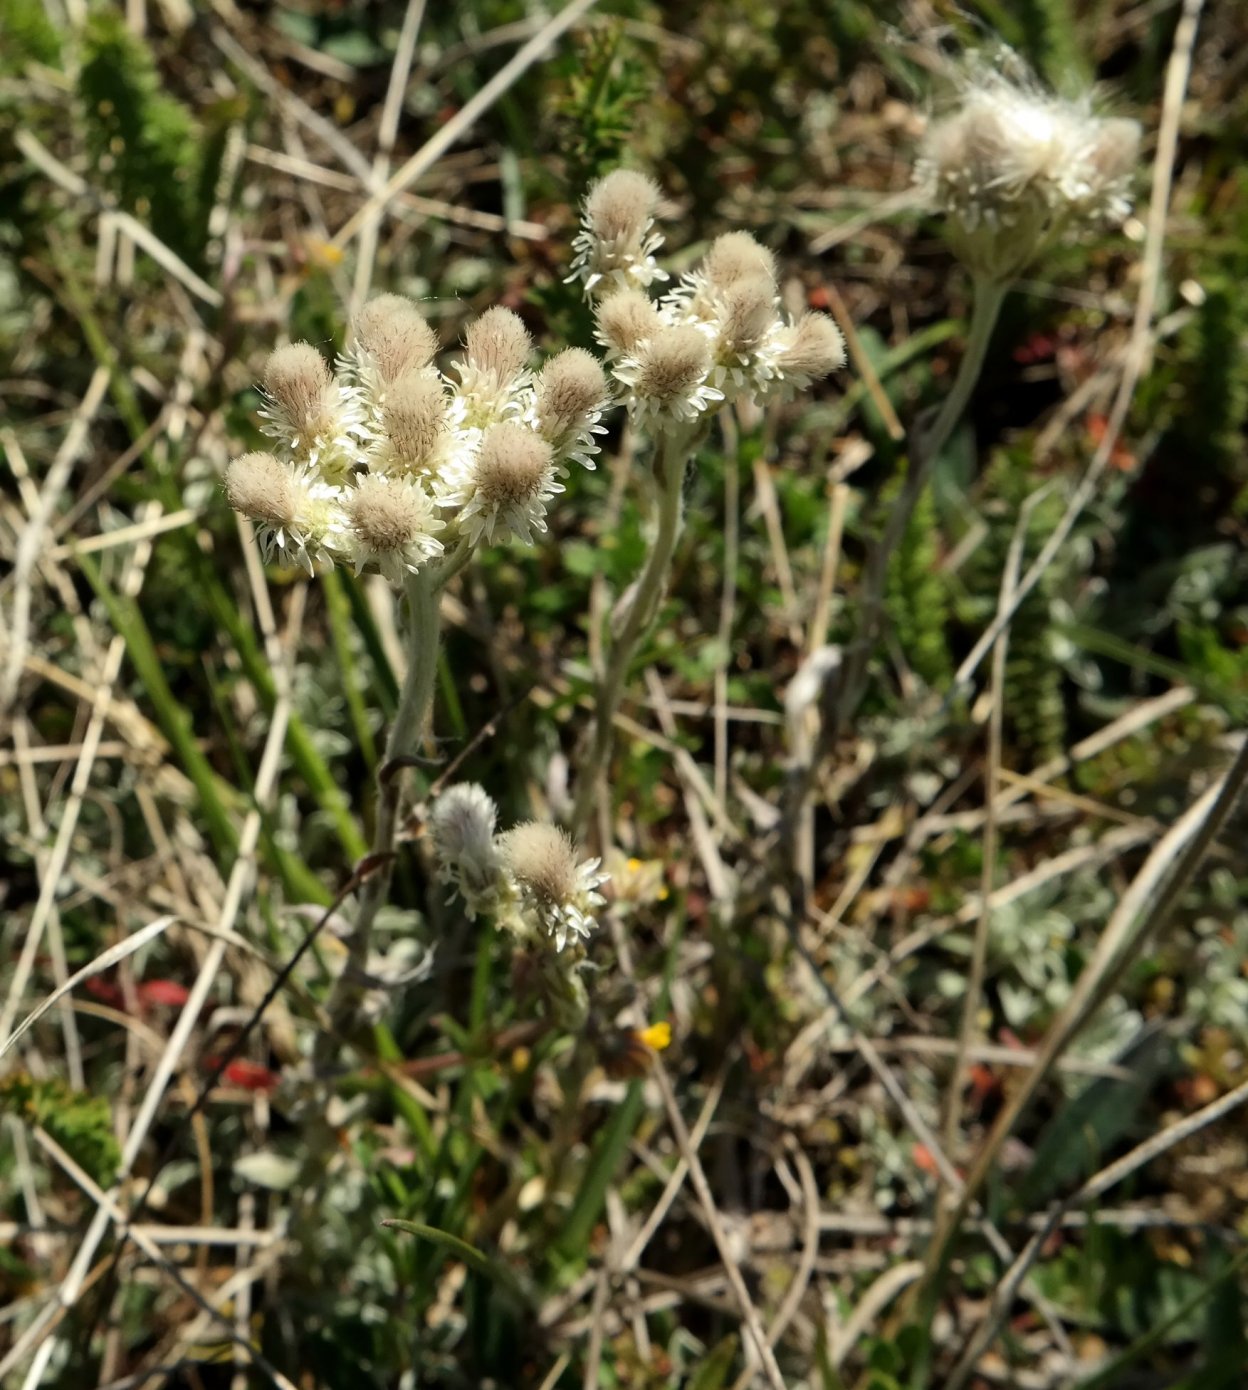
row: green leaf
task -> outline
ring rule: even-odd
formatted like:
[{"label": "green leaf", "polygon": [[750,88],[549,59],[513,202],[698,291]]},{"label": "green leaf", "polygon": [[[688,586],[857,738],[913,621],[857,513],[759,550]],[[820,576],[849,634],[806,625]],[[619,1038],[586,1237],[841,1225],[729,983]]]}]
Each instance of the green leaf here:
[{"label": "green leaf", "polygon": [[1029,1211],[1039,1208],[1066,1186],[1082,1181],[1104,1164],[1107,1151],[1130,1131],[1153,1085],[1171,1059],[1171,1044],[1161,1029],[1146,1032],[1118,1062],[1132,1073],[1129,1078],[1098,1077],[1071,1101],[1063,1103],[1041,1133],[1031,1163],[1015,1194],[1020,1207]]},{"label": "green leaf", "polygon": [[77,560],[93,589],[106,608],[114,628],[125,644],[127,656],[153,704],[158,722],[172,745],[183,770],[195,786],[209,833],[218,852],[232,862],[237,845],[237,833],[216,776],[193,736],[185,710],[170,688],[146,623],[133,600],[115,593],[103,579],[93,559],[87,553],[77,552]]},{"label": "green leaf", "polygon": [[720,1390],[726,1383],[738,1350],[739,1336],[733,1333],[723,1338],[693,1372],[688,1382],[688,1390]]}]

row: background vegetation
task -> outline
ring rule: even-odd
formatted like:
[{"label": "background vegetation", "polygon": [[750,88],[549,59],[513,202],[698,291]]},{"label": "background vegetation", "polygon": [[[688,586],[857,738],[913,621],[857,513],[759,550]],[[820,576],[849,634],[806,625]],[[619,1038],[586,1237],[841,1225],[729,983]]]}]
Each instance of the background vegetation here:
[{"label": "background vegetation", "polygon": [[[1014,618],[999,676],[953,677],[996,611],[1004,575],[1036,558],[1104,439],[1141,285],[1147,168],[1137,221],[1049,257],[1007,301],[980,390],[893,562],[886,629],[853,734],[817,750],[810,867],[774,834],[797,736],[783,697],[810,654],[852,639],[863,556],[905,466],[906,430],[944,391],[961,350],[968,286],[905,191],[943,41],[1000,36],[1058,86],[1096,79],[1156,142],[1180,6],[1109,0],[883,6],[862,0],[602,1],[520,73],[374,221],[339,237],[374,188],[459,114],[551,18],[523,0],[426,5],[392,130],[384,107],[414,4],[0,3],[0,612],[0,887],[5,1032],[77,969],[152,921],[175,920],[152,942],[63,997],[5,1058],[0,1088],[0,1380],[55,1385],[713,1387],[769,1383],[750,1329],[767,1332],[784,1385],[1241,1386],[1248,1360],[1243,1314],[1248,1152],[1248,872],[1241,817],[1231,823],[1160,932],[1107,964],[1100,1006],[1055,1061],[1033,1068],[1130,883],[1238,748],[1248,693],[1248,301],[1247,28],[1238,0],[1211,0],[1198,10],[1146,366],[1091,503]],[[673,587],[625,701],[603,843],[615,879],[585,1036],[548,1033],[505,943],[462,919],[430,880],[417,809],[382,934],[373,1055],[341,1048],[328,1109],[303,1060],[340,947],[334,917],[204,1096],[196,1097],[369,841],[378,750],[395,697],[393,605],[367,581],[265,572],[219,490],[224,461],[256,441],[254,380],[268,350],[288,336],[341,347],[353,290],[364,283],[420,297],[449,347],[467,315],[497,302],[519,309],[542,344],[588,341],[588,316],[563,276],[584,182],[623,159],[660,180],[677,267],[720,230],[747,227],[778,252],[792,304],[830,308],[852,334],[853,368],[792,408],[726,420],[701,455]],[[558,808],[588,708],[587,624],[634,575],[644,543],[645,466],[613,435],[608,466],[577,478],[543,547],[492,553],[450,595],[431,762],[411,774],[414,805],[453,757],[516,818]],[[942,1260],[932,1222],[1026,1077],[1040,1083]],[[964,1076],[953,1067],[971,949],[987,889],[987,970]],[[135,1228],[73,1266],[116,1174]],[[992,1294],[1048,1213],[1054,1218],[1015,1297],[994,1312]],[[655,1062],[636,1031],[666,1020],[673,1041]],[[183,1007],[208,970],[208,1007]]]}]

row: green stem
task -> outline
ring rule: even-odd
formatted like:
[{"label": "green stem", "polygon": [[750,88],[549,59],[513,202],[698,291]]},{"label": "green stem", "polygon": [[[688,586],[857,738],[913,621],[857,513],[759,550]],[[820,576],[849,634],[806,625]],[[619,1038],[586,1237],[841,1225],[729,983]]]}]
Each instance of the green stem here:
[{"label": "green stem", "polygon": [[571,822],[572,834],[579,839],[585,833],[611,750],[615,717],[621,701],[629,669],[639,643],[654,620],[668,582],[674,550],[683,526],[683,485],[686,465],[695,441],[684,431],[665,436],[660,447],[660,492],[657,531],[619,633],[612,644],[606,671],[596,687],[595,718],[588,753],[580,769]]},{"label": "green stem", "polygon": [[972,314],[965,351],[953,384],[932,425],[912,446],[910,464],[902,489],[882,535],[869,557],[864,587],[860,635],[847,661],[836,721],[838,733],[846,730],[865,692],[870,661],[882,624],[890,560],[905,532],[918,501],[930,481],[935,464],[970,402],[981,373],[990,341],[1009,283],[977,278],[974,285]]},{"label": "green stem", "polygon": [[408,612],[407,665],[378,780],[376,822],[370,857],[383,860],[365,883],[350,944],[348,961],[332,990],[328,1008],[331,1027],[319,1040],[327,1061],[337,1037],[351,1037],[364,992],[362,976],[368,958],[373,924],[390,891],[402,783],[396,761],[416,752],[426,725],[434,691],[440,630],[440,595],[448,574],[446,565],[406,577],[405,594]]}]

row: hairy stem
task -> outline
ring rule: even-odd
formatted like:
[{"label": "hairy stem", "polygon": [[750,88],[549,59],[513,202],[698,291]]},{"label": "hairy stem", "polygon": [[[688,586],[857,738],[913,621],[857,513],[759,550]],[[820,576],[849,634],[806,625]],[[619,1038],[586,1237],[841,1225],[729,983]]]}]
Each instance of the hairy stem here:
[{"label": "hairy stem", "polygon": [[580,770],[571,822],[572,834],[578,838],[584,836],[611,750],[614,722],[635,651],[654,619],[667,585],[675,547],[683,526],[682,490],[686,465],[695,443],[686,432],[672,432],[664,437],[660,447],[659,468],[660,490],[657,533],[617,636],[611,644],[609,660],[596,692],[595,718],[588,752]]},{"label": "hairy stem", "polygon": [[351,1036],[364,992],[363,973],[368,958],[374,921],[390,892],[401,789],[400,760],[416,752],[427,722],[434,689],[440,633],[439,597],[447,578],[455,571],[457,555],[453,554],[444,564],[407,577],[404,591],[407,607],[407,667],[378,778],[376,822],[370,858],[385,860],[366,881],[350,943],[348,961],[333,989],[328,1006],[331,1028],[321,1039],[325,1053],[332,1052],[335,1038]]},{"label": "hairy stem", "polygon": [[880,539],[869,556],[864,586],[860,634],[848,657],[836,714],[836,732],[846,730],[865,692],[871,655],[881,629],[890,560],[905,532],[918,501],[930,481],[935,463],[964,413],[980,377],[991,337],[1009,284],[978,278],[974,286],[972,314],[965,351],[953,384],[929,430],[923,432],[913,445],[906,479]]}]

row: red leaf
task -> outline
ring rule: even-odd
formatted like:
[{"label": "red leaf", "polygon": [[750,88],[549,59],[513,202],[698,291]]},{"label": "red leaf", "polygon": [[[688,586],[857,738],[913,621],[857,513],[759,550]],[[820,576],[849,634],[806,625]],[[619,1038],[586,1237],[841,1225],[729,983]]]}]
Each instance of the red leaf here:
[{"label": "red leaf", "polygon": [[251,1091],[270,1091],[277,1087],[280,1079],[278,1074],[259,1064],[242,1059],[236,1059],[227,1065],[222,1074],[222,1078],[232,1084]]},{"label": "red leaf", "polygon": [[84,981],[83,988],[91,995],[99,1001],[111,1007],[124,1011],[125,1005],[123,992],[117,984],[97,976],[93,976]]},{"label": "red leaf", "polygon": [[183,1006],[189,997],[189,991],[182,985],[174,981],[165,979],[156,979],[140,983],[137,988],[137,994],[140,1001],[144,1006]]}]

